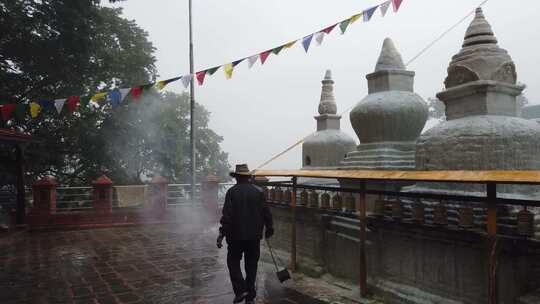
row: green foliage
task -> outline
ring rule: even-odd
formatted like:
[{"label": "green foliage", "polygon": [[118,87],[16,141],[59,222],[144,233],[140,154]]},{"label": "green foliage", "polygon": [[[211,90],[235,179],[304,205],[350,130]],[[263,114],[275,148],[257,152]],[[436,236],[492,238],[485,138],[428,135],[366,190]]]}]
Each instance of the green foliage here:
[{"label": "green foliage", "polygon": [[[121,9],[101,7],[98,0],[46,0],[40,1],[14,0],[0,3],[0,103],[18,103],[35,101],[39,98],[51,100],[72,95],[89,95],[115,87],[128,87],[153,82],[156,76],[154,48],[148,40],[148,34],[133,22],[121,17]],[[128,101],[113,110],[109,105],[98,107],[92,105],[82,106],[74,113],[70,113],[65,109],[59,116],[53,106],[44,110],[37,119],[22,116],[7,123],[0,120],[0,127],[16,127],[35,136],[40,141],[27,148],[29,181],[47,173],[56,176],[62,184],[85,184],[102,174],[107,174],[117,184],[139,183],[156,173],[169,177],[172,182],[184,182],[188,180],[189,152],[189,108],[186,96],[169,93],[162,95],[150,90],[138,101]],[[220,151],[219,143],[222,139],[208,128],[209,113],[198,105],[199,163],[198,174],[202,176],[210,171],[216,171],[224,176],[228,166],[226,154]]]}]

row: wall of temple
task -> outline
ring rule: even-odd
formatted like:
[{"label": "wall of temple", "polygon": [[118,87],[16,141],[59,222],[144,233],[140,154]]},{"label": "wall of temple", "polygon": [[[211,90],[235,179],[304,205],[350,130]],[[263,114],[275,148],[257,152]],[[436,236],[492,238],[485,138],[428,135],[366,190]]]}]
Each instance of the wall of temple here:
[{"label": "wall of temple", "polygon": [[[487,296],[487,262],[485,238],[477,232],[443,228],[414,226],[370,218],[368,223],[367,244],[367,258],[368,280],[370,287],[385,297],[386,303],[484,303]],[[319,276],[324,273],[356,283],[359,269],[359,222],[353,215],[349,217],[316,209],[297,207],[297,257],[299,270],[310,275]],[[500,246],[500,257],[498,261],[498,291],[499,303],[515,303],[519,297],[540,288],[540,261],[537,257],[540,253],[540,242],[528,240],[506,241],[502,238]],[[276,233],[272,240],[273,246],[284,252],[290,252],[291,213],[289,206],[270,204],[274,219]]]}]

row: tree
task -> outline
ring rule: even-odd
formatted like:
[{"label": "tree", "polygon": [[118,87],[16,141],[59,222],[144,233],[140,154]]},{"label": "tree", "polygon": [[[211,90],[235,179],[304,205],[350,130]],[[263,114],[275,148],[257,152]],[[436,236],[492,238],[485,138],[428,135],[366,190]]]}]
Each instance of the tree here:
[{"label": "tree", "polygon": [[[133,22],[121,17],[121,9],[101,7],[98,0],[46,0],[40,1],[14,0],[0,3],[0,103],[23,103],[43,98],[48,100],[75,95],[86,96],[117,87],[130,87],[155,81],[156,76],[154,48],[148,40],[148,34]],[[149,89],[140,101],[129,100],[119,107],[86,105],[80,106],[76,112],[70,113],[65,110],[58,116],[54,107],[45,108],[37,119],[22,116],[7,122],[0,121],[0,127],[15,127],[34,136],[41,141],[27,149],[29,175],[34,178],[47,174],[55,175],[61,183],[74,184],[88,184],[91,180],[104,173],[110,176],[115,183],[139,183],[155,172],[171,176],[174,181],[184,181],[183,173],[172,173],[173,168],[186,172],[184,163],[189,151],[164,142],[172,140],[162,136],[161,121],[166,118],[164,97]],[[227,166],[225,153],[219,159],[211,153],[218,153],[220,137],[211,132],[207,131],[208,113],[200,106],[201,116],[201,148],[207,140],[214,151],[207,153],[202,147],[199,156],[203,161],[199,170],[201,174],[212,169],[205,167],[213,164]],[[184,141],[172,141],[183,145],[187,139],[187,124],[183,126],[185,115],[176,121],[169,119],[174,128],[168,137],[183,137]],[[177,151],[186,155],[176,155]]]}]

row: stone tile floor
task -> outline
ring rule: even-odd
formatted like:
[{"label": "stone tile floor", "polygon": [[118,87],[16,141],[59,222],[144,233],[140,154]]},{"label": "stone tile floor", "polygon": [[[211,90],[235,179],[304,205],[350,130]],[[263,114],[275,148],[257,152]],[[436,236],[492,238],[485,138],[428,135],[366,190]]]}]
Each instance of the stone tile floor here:
[{"label": "stone tile floor", "polygon": [[[0,304],[21,303],[95,303],[105,304],[114,303],[232,303],[232,293],[225,262],[226,249],[218,250],[215,245],[216,227],[207,230],[177,225],[149,225],[87,230],[11,233],[0,237]],[[258,303],[292,304],[297,303],[347,303],[331,288],[326,288],[314,281],[297,276],[295,281],[283,285],[279,284],[270,266],[261,262],[258,278]],[[316,296],[323,301],[310,297],[306,293]]]}]

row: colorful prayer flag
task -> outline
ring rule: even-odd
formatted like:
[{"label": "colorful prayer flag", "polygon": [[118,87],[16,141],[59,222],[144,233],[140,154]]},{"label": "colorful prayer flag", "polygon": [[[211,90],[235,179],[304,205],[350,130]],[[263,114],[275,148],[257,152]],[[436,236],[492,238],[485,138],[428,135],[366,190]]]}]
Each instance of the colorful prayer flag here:
[{"label": "colorful prayer flag", "polygon": [[28,105],[24,103],[17,103],[15,109],[15,115],[16,119],[20,121],[24,120],[26,113],[28,109]]},{"label": "colorful prayer flag", "polygon": [[92,101],[97,103],[101,101],[107,97],[107,93],[105,92],[100,92],[102,93],[98,93],[92,96],[91,99]]},{"label": "colorful prayer flag", "polygon": [[117,107],[121,102],[122,98],[122,94],[119,89],[114,89],[108,92],[108,98],[113,108]]},{"label": "colorful prayer flag", "polygon": [[214,67],[206,70],[207,74],[212,75],[221,67],[219,66],[215,67]]},{"label": "colorful prayer flag", "polygon": [[237,60],[233,62],[232,63],[233,67],[235,67],[243,61],[246,59],[244,57],[243,59]]},{"label": "colorful prayer flag", "polygon": [[324,39],[325,33],[326,32],[318,32],[316,35],[316,41],[319,46],[321,45]]},{"label": "colorful prayer flag", "polygon": [[89,102],[90,104],[91,98],[90,96],[81,96],[80,99],[80,105],[84,107],[84,106],[88,106]]},{"label": "colorful prayer flag", "polygon": [[321,32],[323,32],[327,34],[331,34],[329,33],[336,27],[337,23],[335,24],[330,26],[322,30]]},{"label": "colorful prayer flag", "polygon": [[270,50],[260,53],[261,64],[263,65],[269,56],[271,52],[271,50]]},{"label": "colorful prayer flag", "polygon": [[16,104],[4,104],[3,106],[2,104],[1,111],[2,117],[4,121],[7,121],[11,118],[16,107]]},{"label": "colorful prayer flag", "polygon": [[178,80],[182,78],[180,77],[175,77],[173,78],[172,78],[165,80],[158,81],[156,84],[156,88],[159,90],[161,90],[167,85],[170,83]]},{"label": "colorful prayer flag", "polygon": [[372,17],[374,13],[378,8],[378,5],[364,11],[363,14],[364,18],[364,22],[369,22]]},{"label": "colorful prayer flag", "polygon": [[67,103],[66,101],[68,109],[70,112],[74,112],[79,104],[80,103],[80,99],[79,96],[70,96],[69,98],[68,96]]},{"label": "colorful prayer flag", "polygon": [[55,107],[56,109],[58,114],[60,114],[62,111],[64,105],[66,101],[65,97],[64,99],[56,99],[55,102]]},{"label": "colorful prayer flag", "polygon": [[306,53],[308,52],[309,47],[311,43],[312,37],[313,39],[313,34],[312,34],[310,35],[309,35],[303,38],[302,43],[302,44],[304,48]]},{"label": "colorful prayer flag", "polygon": [[386,2],[385,2],[380,5],[380,10],[383,17],[385,17],[386,14],[391,3],[391,0],[390,0]]},{"label": "colorful prayer flag", "polygon": [[259,55],[253,55],[248,58],[248,67],[250,68],[256,63],[259,58]]},{"label": "colorful prayer flag", "polygon": [[121,103],[125,100],[125,99],[128,94],[129,94],[130,90],[130,88],[120,88],[119,90],[121,94],[120,104]]},{"label": "colorful prayer flag", "polygon": [[36,102],[31,102],[30,105],[30,113],[32,118],[36,118],[38,116],[41,109],[41,106]]},{"label": "colorful prayer flag", "polygon": [[196,78],[198,82],[199,86],[203,85],[205,76],[206,75],[206,71],[198,71],[200,72],[196,72]]},{"label": "colorful prayer flag", "polygon": [[227,64],[223,65],[223,69],[226,77],[226,79],[231,79],[234,68],[231,62]]},{"label": "colorful prayer flag", "polygon": [[191,74],[186,75],[182,76],[181,80],[184,87],[185,88],[187,88],[191,81],[193,77],[193,75]]},{"label": "colorful prayer flag", "polygon": [[350,19],[345,19],[347,20],[342,21],[339,26],[342,34],[344,34],[345,33],[347,28],[350,23]]},{"label": "colorful prayer flag", "polygon": [[41,100],[38,100],[38,104],[40,105],[42,109],[46,109],[53,105],[54,103],[52,101],[43,99],[39,99]]},{"label": "colorful prayer flag", "polygon": [[137,101],[141,96],[143,92],[143,90],[142,86],[134,86],[136,87],[132,87],[130,91],[130,95],[131,95],[134,101]]},{"label": "colorful prayer flag", "polygon": [[401,5],[403,0],[392,0],[392,3],[394,12],[398,12],[399,9]]},{"label": "colorful prayer flag", "polygon": [[293,40],[295,41],[292,41],[284,45],[283,44],[283,48],[286,48],[287,49],[292,47],[297,41],[298,40]]},{"label": "colorful prayer flag", "polygon": [[357,14],[350,17],[352,18],[348,19],[350,20],[350,24],[352,24],[358,20],[362,17],[363,13],[359,13],[361,14]]},{"label": "colorful prayer flag", "polygon": [[284,47],[284,45],[282,45],[277,47],[273,49],[272,48],[272,53],[276,55],[278,55],[280,52]]}]

